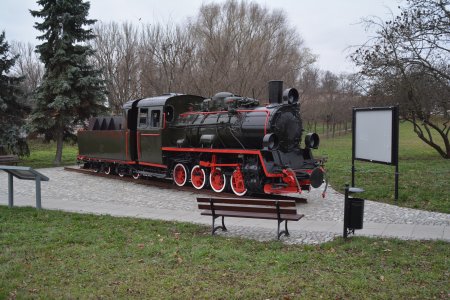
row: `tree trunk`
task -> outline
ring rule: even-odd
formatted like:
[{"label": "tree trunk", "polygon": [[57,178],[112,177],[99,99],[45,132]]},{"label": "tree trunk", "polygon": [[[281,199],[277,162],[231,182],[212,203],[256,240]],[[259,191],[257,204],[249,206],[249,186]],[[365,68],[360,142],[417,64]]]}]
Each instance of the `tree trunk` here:
[{"label": "tree trunk", "polygon": [[63,143],[64,129],[62,128],[58,129],[55,135],[56,145],[57,143],[57,145],[55,158],[53,163],[55,166],[59,166],[61,163],[62,157]]},{"label": "tree trunk", "polygon": [[[411,122],[413,125],[413,129],[417,136],[428,145],[435,149],[444,159],[450,159],[450,142],[448,138],[448,130],[443,130],[434,124],[430,123],[431,122],[422,121],[422,125],[425,129],[425,133],[422,129],[420,124],[414,119],[409,119],[405,118],[405,120]],[[441,137],[444,144],[444,148],[434,142],[433,137],[430,130],[427,126],[432,127],[439,135]]]}]

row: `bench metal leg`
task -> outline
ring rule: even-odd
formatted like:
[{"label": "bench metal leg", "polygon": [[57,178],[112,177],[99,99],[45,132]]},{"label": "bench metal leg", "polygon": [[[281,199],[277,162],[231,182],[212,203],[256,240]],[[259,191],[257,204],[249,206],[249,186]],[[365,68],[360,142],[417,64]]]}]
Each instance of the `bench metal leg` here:
[{"label": "bench metal leg", "polygon": [[13,187],[13,175],[9,173],[8,174],[8,207],[11,208],[12,208],[14,204]]},{"label": "bench metal leg", "polygon": [[[280,237],[280,236],[284,235],[286,236],[290,236],[287,225],[287,222],[289,221],[285,220],[278,220],[277,238],[279,241]],[[284,221],[285,223],[285,230],[284,230],[280,232],[280,224]]]},{"label": "bench metal leg", "polygon": [[[278,225],[277,230],[277,239],[279,240],[281,235],[289,236],[290,235],[288,230],[287,223],[289,221],[281,219],[281,214],[279,202],[278,201],[276,202],[277,216]],[[284,230],[280,232],[280,224],[284,221],[285,223],[285,230]]]},{"label": "bench metal leg", "polygon": [[41,209],[41,178],[38,176],[37,175],[35,180],[36,186],[36,207],[37,209]]},{"label": "bench metal leg", "polygon": [[227,228],[225,227],[224,220],[224,216],[222,216],[222,225],[220,226],[215,226],[215,219],[219,217],[220,216],[213,216],[212,219],[212,234],[213,236],[218,229],[222,229],[222,231],[227,231]]},{"label": "bench metal leg", "polygon": [[288,221],[286,219],[285,221],[285,234],[286,236],[290,236],[290,234],[288,230],[288,224],[287,226]]}]

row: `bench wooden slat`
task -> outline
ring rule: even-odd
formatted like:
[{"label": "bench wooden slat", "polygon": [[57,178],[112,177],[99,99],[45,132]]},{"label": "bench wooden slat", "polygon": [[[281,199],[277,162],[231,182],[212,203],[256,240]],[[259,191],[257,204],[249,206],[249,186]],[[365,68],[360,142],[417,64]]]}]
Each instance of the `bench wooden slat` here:
[{"label": "bench wooden slat", "polygon": [[[296,207],[296,205],[295,201],[291,200],[275,200],[267,199],[269,200],[263,199],[251,199],[229,198],[213,198],[214,202],[214,203],[227,204],[235,204],[252,205],[275,206],[277,201],[278,202],[280,207]],[[199,198],[201,197],[197,198],[197,202],[202,203],[208,203],[210,202],[210,198]]]},{"label": "bench wooden slat", "polygon": [[18,157],[19,156],[13,155],[0,155],[0,166],[1,164],[5,165],[9,165],[13,164],[17,165],[20,161]]},{"label": "bench wooden slat", "polygon": [[[223,211],[217,210],[215,211],[216,215],[231,217],[253,218],[264,219],[271,219],[276,220],[277,218],[277,214],[265,213],[255,213],[249,214],[248,212],[230,211]],[[301,219],[305,215],[301,214],[294,214],[296,215],[288,214],[281,214],[280,217],[284,220],[297,221]],[[201,215],[207,215],[211,216],[213,211],[209,210],[205,210],[201,212]]]},{"label": "bench wooden slat", "polygon": [[[227,231],[224,221],[224,217],[236,217],[245,218],[266,219],[277,220],[278,224],[277,231],[277,239],[279,239],[281,235],[289,236],[288,225],[288,221],[298,221],[305,215],[297,213],[297,209],[295,201],[291,200],[278,200],[230,198],[212,198],[200,197],[197,198],[198,208],[202,210],[201,215],[212,216],[212,234],[214,234],[216,230],[221,229]],[[215,225],[215,220],[220,217],[222,220],[222,224],[218,226]],[[280,224],[284,223],[284,230],[280,230]]]},{"label": "bench wooden slat", "polygon": [[[277,214],[277,209],[275,206],[271,207],[265,206],[266,207],[256,206],[243,206],[221,205],[216,205],[214,202],[214,209],[217,211],[240,211],[247,212],[264,213]],[[280,214],[297,214],[297,212],[296,208],[292,209],[284,208],[280,208]],[[198,208],[204,210],[211,210],[211,206],[208,202],[208,204],[198,204]]]}]

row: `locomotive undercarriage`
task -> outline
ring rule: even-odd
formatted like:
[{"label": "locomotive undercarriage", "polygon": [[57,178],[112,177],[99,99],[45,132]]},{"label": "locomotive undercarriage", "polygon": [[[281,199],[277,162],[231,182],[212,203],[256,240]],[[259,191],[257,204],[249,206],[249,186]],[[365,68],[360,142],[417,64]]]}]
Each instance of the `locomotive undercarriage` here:
[{"label": "locomotive undercarriage", "polygon": [[[267,154],[254,150],[251,154],[241,153],[218,153],[210,152],[204,153],[200,152],[188,153],[184,152],[169,158],[168,169],[175,184],[182,186],[190,182],[196,189],[209,188],[217,192],[221,192],[229,189],[237,195],[241,196],[245,194],[262,193],[276,194],[297,193],[303,190],[309,190],[311,185],[311,175],[313,170],[318,169],[318,162],[313,162],[311,167],[311,162],[296,163],[297,170],[290,169],[287,165],[283,164],[278,160],[267,161]],[[323,170],[318,170],[315,174],[315,182],[322,181],[321,175]],[[298,161],[304,161],[297,155]],[[277,152],[276,155],[281,156]]]},{"label": "locomotive undercarriage", "polygon": [[[164,157],[165,165],[150,166],[144,162],[128,164],[124,162],[92,160],[81,160],[84,168],[107,174],[116,174],[120,176],[131,176],[136,179],[143,177],[148,177],[172,179],[177,186],[184,186],[190,182],[195,189],[211,189],[217,192],[231,191],[238,196],[261,193],[274,194],[299,193],[303,190],[309,190],[311,186],[320,185],[323,181],[323,170],[316,161],[300,159],[299,153],[293,154],[280,153],[276,151],[262,151],[252,150],[242,154],[239,150],[234,153],[216,153],[211,149],[200,150],[193,152],[165,152]],[[294,166],[294,170],[287,166]],[[297,157],[297,163],[293,162]]]},{"label": "locomotive undercarriage", "polygon": [[103,173],[109,175],[117,175],[121,177],[127,176],[131,176],[135,179],[139,179],[141,177],[148,177],[159,178],[163,179],[167,177],[167,173],[165,169],[162,169],[158,167],[153,167],[135,164],[126,164],[118,162],[92,161],[78,162],[83,163],[82,168],[87,169],[91,169],[98,173]]}]

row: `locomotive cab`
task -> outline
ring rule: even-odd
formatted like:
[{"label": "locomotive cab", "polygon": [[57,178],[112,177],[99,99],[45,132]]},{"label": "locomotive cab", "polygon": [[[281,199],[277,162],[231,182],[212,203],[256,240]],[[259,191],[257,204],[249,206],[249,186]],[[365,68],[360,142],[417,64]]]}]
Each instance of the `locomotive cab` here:
[{"label": "locomotive cab", "polygon": [[135,128],[135,133],[130,132],[130,136],[135,136],[135,141],[130,139],[130,149],[135,150],[135,155],[132,159],[137,161],[142,165],[152,167],[160,167],[164,166],[164,159],[162,151],[162,147],[171,145],[173,141],[177,139],[170,125],[184,112],[198,108],[201,104],[204,98],[198,96],[186,95],[171,93],[173,94],[167,94],[157,97],[148,98],[131,101],[124,105],[124,109],[128,112],[128,122],[131,128]]}]

